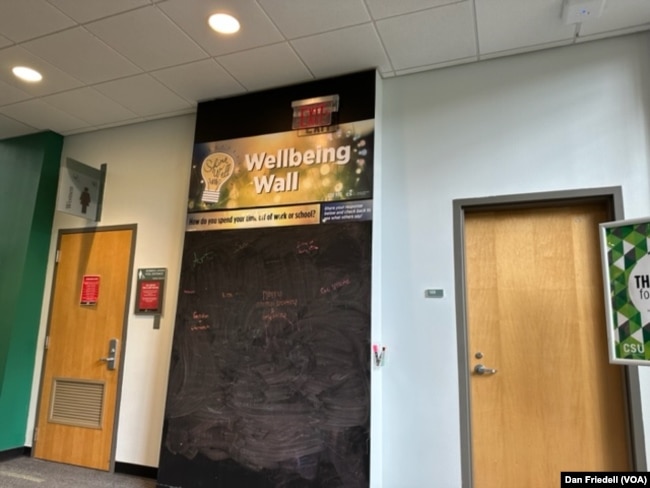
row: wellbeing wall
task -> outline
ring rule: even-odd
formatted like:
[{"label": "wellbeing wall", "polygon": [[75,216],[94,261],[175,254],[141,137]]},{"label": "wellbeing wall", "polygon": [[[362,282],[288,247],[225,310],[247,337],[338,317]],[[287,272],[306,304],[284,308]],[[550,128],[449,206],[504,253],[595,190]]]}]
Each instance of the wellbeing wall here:
[{"label": "wellbeing wall", "polygon": [[374,71],[200,104],[198,108],[188,199],[188,209],[158,480],[159,486],[214,487],[342,486],[363,488],[369,486],[371,264],[375,75]]}]

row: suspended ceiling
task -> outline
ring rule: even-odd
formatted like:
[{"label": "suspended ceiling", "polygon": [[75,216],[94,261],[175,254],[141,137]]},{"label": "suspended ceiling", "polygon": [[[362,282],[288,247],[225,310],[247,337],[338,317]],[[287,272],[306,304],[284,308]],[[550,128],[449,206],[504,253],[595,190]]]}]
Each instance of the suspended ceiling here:
[{"label": "suspended ceiling", "polygon": [[[374,68],[384,78],[632,33],[650,29],[650,0],[607,0],[601,16],[593,16],[576,25],[562,21],[562,0],[103,0],[0,0],[0,139],[49,130],[67,135],[194,112],[199,101],[231,96]],[[206,22],[209,14],[221,11],[235,15],[241,22],[241,32],[229,37],[211,31]],[[44,77],[40,83],[26,84],[13,77],[11,67],[24,64],[40,71]]]}]

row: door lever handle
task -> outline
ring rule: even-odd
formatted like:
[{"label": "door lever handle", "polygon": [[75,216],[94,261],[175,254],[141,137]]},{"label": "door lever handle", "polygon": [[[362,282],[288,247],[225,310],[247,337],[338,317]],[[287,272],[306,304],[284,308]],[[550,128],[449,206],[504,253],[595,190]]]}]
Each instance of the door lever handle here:
[{"label": "door lever handle", "polygon": [[497,370],[492,368],[488,368],[486,367],[482,364],[477,364],[474,368],[474,373],[479,375],[492,374],[496,374]]},{"label": "door lever handle", "polygon": [[108,354],[107,357],[103,357],[99,358],[99,362],[105,362],[108,370],[116,370],[116,360],[118,344],[118,339],[113,338],[109,340]]}]

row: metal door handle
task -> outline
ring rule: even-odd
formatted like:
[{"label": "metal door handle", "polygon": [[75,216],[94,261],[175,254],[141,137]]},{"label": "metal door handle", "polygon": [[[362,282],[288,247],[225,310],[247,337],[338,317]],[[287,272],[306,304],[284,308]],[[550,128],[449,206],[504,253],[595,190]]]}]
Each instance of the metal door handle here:
[{"label": "metal door handle", "polygon": [[118,343],[118,339],[113,338],[109,340],[108,356],[106,357],[99,358],[99,362],[106,362],[107,368],[109,370],[115,370],[115,366],[116,358]]},{"label": "metal door handle", "polygon": [[488,368],[486,367],[482,364],[477,364],[474,368],[475,375],[476,374],[481,375],[489,374],[493,374],[497,373],[497,370],[492,368]]}]

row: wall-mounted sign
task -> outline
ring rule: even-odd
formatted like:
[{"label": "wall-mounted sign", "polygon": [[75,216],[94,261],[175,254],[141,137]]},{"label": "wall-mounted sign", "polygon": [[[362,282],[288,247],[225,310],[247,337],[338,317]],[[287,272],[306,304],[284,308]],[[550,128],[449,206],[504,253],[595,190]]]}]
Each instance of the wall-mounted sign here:
[{"label": "wall-mounted sign", "polygon": [[163,300],[166,276],[166,268],[144,268],[138,270],[137,279],[135,310],[135,314],[156,315],[161,315],[163,308]]},{"label": "wall-mounted sign", "polygon": [[80,304],[88,306],[97,304],[98,300],[100,284],[100,275],[84,275],[82,279],[80,297]]},{"label": "wall-mounted sign", "polygon": [[56,210],[94,221],[100,221],[101,214],[105,179],[108,165],[102,164],[100,170],[70,158],[67,158],[60,171]]},{"label": "wall-mounted sign", "polygon": [[600,225],[601,244],[604,281],[609,355],[611,363],[626,364],[648,365],[650,360],[650,256],[649,252],[650,226],[650,218],[604,223]]},{"label": "wall-mounted sign", "polygon": [[293,110],[292,129],[304,129],[328,126],[332,125],[332,114],[338,111],[339,107],[339,95],[326,96],[301,100],[293,101],[291,105]]},{"label": "wall-mounted sign", "polygon": [[[208,211],[226,211],[272,207],[315,205],[315,216],[321,216],[321,206],[329,203],[372,199],[374,119],[339,124],[337,132],[329,134],[324,133],[305,137],[291,131],[196,144],[194,148],[188,207],[188,226],[204,225],[196,214]],[[254,226],[265,227],[281,218],[284,210],[269,218],[270,212],[246,213],[241,215],[225,214],[211,224],[229,223],[238,226]],[[331,217],[334,210],[330,208],[328,214],[323,209],[323,217]],[[287,210],[287,214],[301,212],[301,208]]]}]

